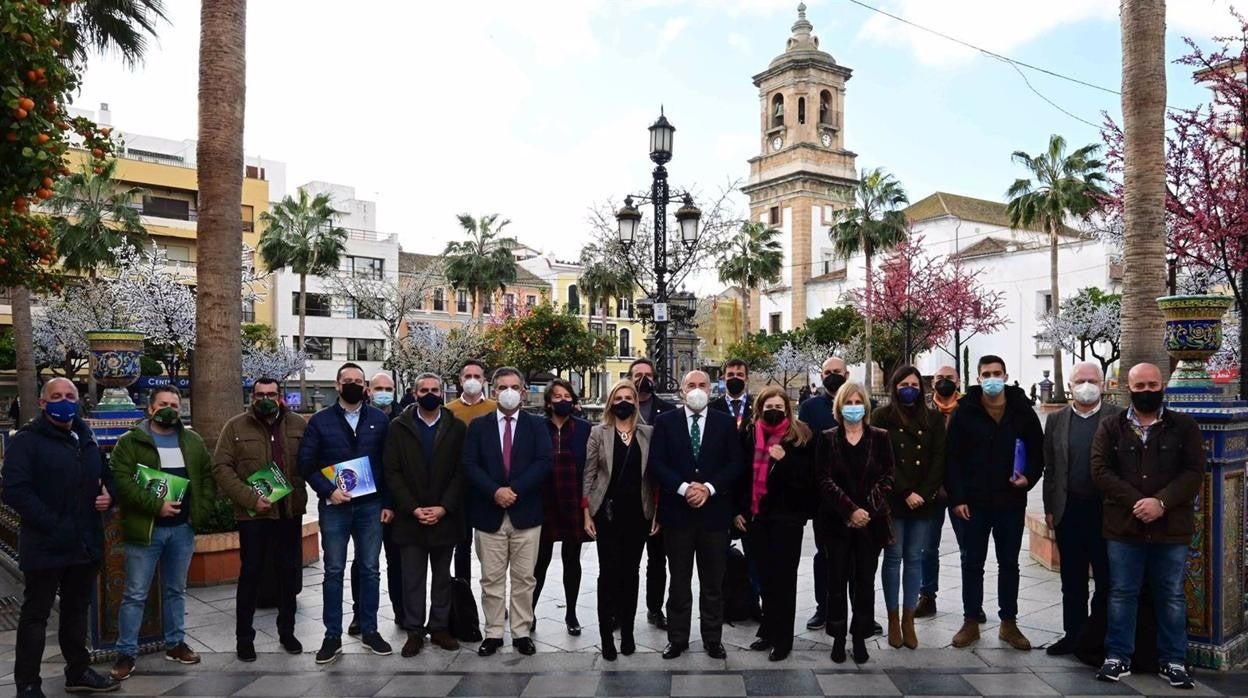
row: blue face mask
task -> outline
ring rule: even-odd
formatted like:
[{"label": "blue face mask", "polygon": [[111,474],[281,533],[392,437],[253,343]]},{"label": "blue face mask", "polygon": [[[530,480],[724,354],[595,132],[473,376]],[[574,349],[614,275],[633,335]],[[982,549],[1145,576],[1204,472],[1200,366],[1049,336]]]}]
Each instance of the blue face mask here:
[{"label": "blue face mask", "polygon": [[380,407],[385,407],[391,405],[394,400],[394,395],[392,392],[382,391],[372,392],[371,400],[374,405]]},{"label": "blue face mask", "polygon": [[900,402],[905,405],[912,405],[919,399],[921,392],[920,388],[909,386],[898,388],[898,394]]},{"label": "blue face mask", "polygon": [[860,422],[865,418],[866,408],[864,405],[844,405],[842,408],[842,417],[845,422],[855,424]]},{"label": "blue face mask", "polygon": [[47,403],[44,409],[46,414],[51,418],[56,421],[64,423],[71,422],[78,414],[79,410],[79,406],[77,402],[65,399],[55,401],[51,401]]},{"label": "blue face mask", "polygon": [[1005,379],[993,377],[981,380],[981,387],[986,395],[995,397],[1003,392],[1005,387]]}]

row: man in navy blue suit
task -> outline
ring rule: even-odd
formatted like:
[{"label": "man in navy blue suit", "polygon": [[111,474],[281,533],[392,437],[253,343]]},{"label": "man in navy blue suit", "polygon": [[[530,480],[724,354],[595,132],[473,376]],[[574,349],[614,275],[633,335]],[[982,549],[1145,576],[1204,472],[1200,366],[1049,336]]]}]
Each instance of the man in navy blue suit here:
[{"label": "man in navy blue suit", "polygon": [[669,642],[662,655],[666,660],[678,657],[688,648],[692,610],[692,574],[696,558],[700,588],[699,606],[701,638],[709,656],[719,659],[727,656],[722,643],[723,604],[722,587],[732,516],[732,501],[729,489],[745,468],[734,419],[726,413],[707,409],[711,381],[705,371],[689,371],[681,382],[685,406],[657,417],[650,450],[650,469],[658,481],[660,490],[658,512],[669,563],[671,578],[667,608]]},{"label": "man in navy blue suit", "polygon": [[511,582],[510,619],[514,647],[522,654],[531,655],[536,651],[530,635],[533,622],[533,595],[536,582],[534,573],[543,519],[541,490],[552,464],[551,442],[542,418],[519,411],[526,385],[518,369],[503,366],[495,371],[492,380],[499,409],[472,421],[465,436],[463,466],[470,484],[467,509],[470,524],[475,531],[475,542],[481,569],[481,601],[485,619],[484,639],[478,650],[479,656],[490,656],[502,647],[503,640],[506,579],[509,573]]}]

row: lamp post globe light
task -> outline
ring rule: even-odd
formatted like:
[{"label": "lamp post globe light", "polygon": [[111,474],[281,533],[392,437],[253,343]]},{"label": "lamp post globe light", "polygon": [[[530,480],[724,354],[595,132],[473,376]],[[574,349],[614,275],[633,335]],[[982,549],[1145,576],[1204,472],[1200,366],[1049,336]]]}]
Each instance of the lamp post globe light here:
[{"label": "lamp post globe light", "polygon": [[[647,289],[639,280],[631,265],[629,270],[638,286],[647,291],[648,297],[637,302],[638,307],[648,309],[647,315],[654,326],[653,343],[650,350],[656,373],[656,390],[671,393],[676,387],[672,372],[672,357],[667,323],[675,319],[669,311],[669,291],[667,287],[669,276],[680,272],[690,261],[690,255],[686,255],[683,261],[670,259],[667,235],[667,209],[671,196],[665,164],[672,160],[674,129],[661,110],[660,116],[649,128],[651,161],[655,163],[649,195],[641,194],[625,196],[623,207],[616,213],[619,241],[628,260],[632,246],[636,243],[642,215],[634,203],[635,199],[652,204],[654,211],[653,234],[653,263],[654,289]],[[674,214],[680,231],[680,240],[686,252],[691,252],[698,242],[701,211],[694,204],[692,196],[686,192],[679,192],[682,205]]]}]

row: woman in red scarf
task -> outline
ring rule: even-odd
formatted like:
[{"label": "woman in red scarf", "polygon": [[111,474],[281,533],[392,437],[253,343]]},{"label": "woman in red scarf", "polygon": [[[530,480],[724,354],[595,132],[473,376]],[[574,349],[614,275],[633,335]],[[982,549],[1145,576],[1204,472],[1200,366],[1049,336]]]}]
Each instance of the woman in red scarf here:
[{"label": "woman in red scarf", "polygon": [[756,397],[751,424],[743,432],[744,446],[752,464],[734,491],[737,515],[734,524],[743,534],[745,550],[759,572],[762,600],[763,618],[751,650],[769,650],[770,661],[783,661],[790,653],[793,646],[797,574],[806,522],[816,501],[810,454],[812,431],[794,415],[791,401],[781,388],[769,387]]}]

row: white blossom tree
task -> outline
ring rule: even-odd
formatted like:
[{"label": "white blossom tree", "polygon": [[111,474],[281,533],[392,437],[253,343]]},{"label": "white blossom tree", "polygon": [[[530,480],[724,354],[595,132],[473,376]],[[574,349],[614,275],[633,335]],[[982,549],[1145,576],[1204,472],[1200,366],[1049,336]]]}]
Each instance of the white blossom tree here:
[{"label": "white blossom tree", "polygon": [[810,370],[812,361],[812,352],[806,347],[795,344],[791,341],[786,341],[772,356],[765,369],[770,379],[779,382],[783,388],[788,389],[791,382],[796,376],[806,376]]},{"label": "white blossom tree", "polygon": [[407,384],[411,384],[416,376],[423,372],[435,373],[448,382],[454,381],[465,358],[479,356],[484,348],[483,332],[474,326],[466,325],[447,330],[425,323],[410,325],[408,333],[397,342],[390,367]]},{"label": "white blossom tree", "polygon": [[1222,328],[1223,334],[1221,348],[1206,362],[1207,370],[1214,372],[1237,370],[1241,369],[1240,356],[1240,342],[1241,332],[1240,313],[1233,307],[1224,315]]},{"label": "white blossom tree", "polygon": [[305,353],[283,345],[272,348],[257,347],[244,344],[242,348],[242,374],[245,379],[255,380],[264,377],[283,381],[292,376],[296,375],[302,370],[314,372]]},{"label": "white blossom tree", "polygon": [[1059,346],[1086,361],[1089,353],[1099,362],[1107,376],[1109,368],[1120,357],[1121,341],[1121,297],[1116,294],[1107,294],[1097,288],[1089,287],[1080,290],[1075,296],[1068,298],[1061,303],[1058,313],[1046,316],[1042,321],[1040,338]]},{"label": "white blossom tree", "polygon": [[90,352],[85,332],[98,329],[131,329],[131,320],[119,306],[110,284],[99,280],[89,280],[67,286],[61,295],[43,299],[33,310],[34,321],[33,328],[36,364],[38,370],[49,369],[56,375],[70,378],[89,365]]}]

